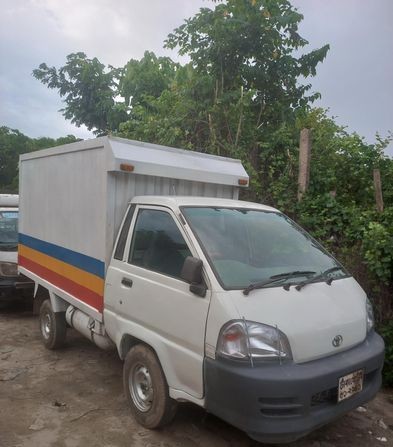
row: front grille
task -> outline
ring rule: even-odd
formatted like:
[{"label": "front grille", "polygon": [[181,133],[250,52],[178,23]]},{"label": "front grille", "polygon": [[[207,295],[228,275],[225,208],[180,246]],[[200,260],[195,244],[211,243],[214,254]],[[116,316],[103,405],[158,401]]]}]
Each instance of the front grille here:
[{"label": "front grille", "polygon": [[316,393],[311,397],[311,406],[314,407],[320,405],[332,403],[336,403],[337,401],[338,391],[338,387],[336,387]]},{"label": "front grille", "polygon": [[[306,414],[310,411],[318,411],[318,407],[337,405],[338,397],[338,379],[337,382],[337,386],[332,387],[315,393],[311,396],[307,398],[304,396],[280,398],[263,397],[259,397],[258,400],[259,411],[263,416],[275,418],[282,417],[294,417]],[[366,389],[374,380],[378,370],[374,370],[364,375],[363,389]]]}]

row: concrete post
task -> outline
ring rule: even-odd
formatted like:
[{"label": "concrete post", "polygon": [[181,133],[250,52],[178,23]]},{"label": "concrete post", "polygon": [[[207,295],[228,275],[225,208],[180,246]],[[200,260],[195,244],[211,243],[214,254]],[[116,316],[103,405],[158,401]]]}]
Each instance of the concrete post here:
[{"label": "concrete post", "polygon": [[311,146],[311,129],[302,129],[300,135],[299,158],[299,165],[298,188],[298,201],[301,201],[303,196],[306,192],[309,184],[310,170]]},{"label": "concrete post", "polygon": [[374,184],[375,196],[377,211],[379,212],[383,212],[384,206],[382,192],[381,181],[380,170],[378,169],[374,169],[373,172]]}]

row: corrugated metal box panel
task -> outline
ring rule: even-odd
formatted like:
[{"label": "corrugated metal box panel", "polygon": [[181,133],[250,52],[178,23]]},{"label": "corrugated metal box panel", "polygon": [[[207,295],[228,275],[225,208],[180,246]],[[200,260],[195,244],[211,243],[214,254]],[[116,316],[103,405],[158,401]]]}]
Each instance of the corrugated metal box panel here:
[{"label": "corrugated metal box panel", "polygon": [[104,147],[82,151],[76,151],[68,153],[22,161],[20,171],[21,180],[20,189],[20,213],[19,232],[81,253],[101,260],[105,259],[106,253],[102,242],[105,237],[106,219],[106,206],[105,202],[106,192],[106,164]]}]

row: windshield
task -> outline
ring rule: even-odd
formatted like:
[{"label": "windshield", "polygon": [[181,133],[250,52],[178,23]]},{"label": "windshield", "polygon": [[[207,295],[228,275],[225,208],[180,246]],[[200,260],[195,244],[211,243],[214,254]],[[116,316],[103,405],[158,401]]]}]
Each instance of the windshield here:
[{"label": "windshield", "polygon": [[201,244],[210,263],[222,286],[227,289],[245,288],[254,283],[269,280],[272,276],[285,274],[289,272],[295,273],[270,286],[303,280],[311,274],[318,275],[334,267],[340,267],[332,273],[335,279],[348,276],[346,272],[342,270],[340,264],[325,251],[314,239],[282,213],[259,210],[201,207],[183,207],[182,211]]},{"label": "windshield", "polygon": [[18,243],[18,211],[0,211],[0,250],[16,248]]}]

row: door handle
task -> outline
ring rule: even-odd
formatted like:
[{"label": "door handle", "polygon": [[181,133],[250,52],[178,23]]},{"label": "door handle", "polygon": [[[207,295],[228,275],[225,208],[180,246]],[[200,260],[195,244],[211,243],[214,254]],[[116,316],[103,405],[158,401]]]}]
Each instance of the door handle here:
[{"label": "door handle", "polygon": [[126,287],[129,288],[131,288],[133,284],[133,281],[131,279],[123,277],[121,281],[121,284]]}]

